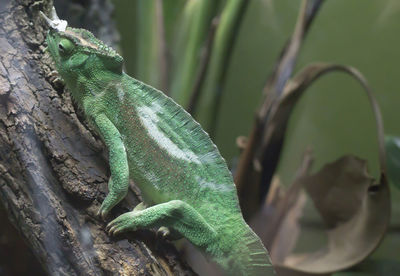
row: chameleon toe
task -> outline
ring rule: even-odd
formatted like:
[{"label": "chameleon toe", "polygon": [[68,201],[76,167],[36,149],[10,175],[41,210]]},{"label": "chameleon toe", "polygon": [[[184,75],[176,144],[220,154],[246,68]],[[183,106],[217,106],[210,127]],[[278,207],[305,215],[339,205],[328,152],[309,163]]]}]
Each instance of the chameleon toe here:
[{"label": "chameleon toe", "polygon": [[113,232],[113,236],[117,236],[119,234],[123,232],[123,230],[122,229],[118,229]]},{"label": "chameleon toe", "polygon": [[109,232],[113,225],[111,221],[108,225],[107,223],[106,230],[108,232]]},{"label": "chameleon toe", "polygon": [[170,234],[170,230],[166,227],[163,226],[161,227],[157,230],[157,236],[159,236],[163,238],[163,239],[167,239],[167,238]]},{"label": "chameleon toe", "polygon": [[115,235],[114,234],[115,229],[116,231],[116,226],[112,226],[114,227],[111,227],[108,231],[111,236]]},{"label": "chameleon toe", "polygon": [[105,220],[106,216],[104,213],[104,211],[100,208],[96,214],[96,216],[102,220]]},{"label": "chameleon toe", "polygon": [[115,236],[119,234],[128,230],[129,229],[128,225],[124,224],[119,224],[121,225],[117,225],[113,226],[110,230],[109,233],[111,236]]},{"label": "chameleon toe", "polygon": [[106,229],[110,234],[118,225],[118,223],[114,220],[107,225]]}]

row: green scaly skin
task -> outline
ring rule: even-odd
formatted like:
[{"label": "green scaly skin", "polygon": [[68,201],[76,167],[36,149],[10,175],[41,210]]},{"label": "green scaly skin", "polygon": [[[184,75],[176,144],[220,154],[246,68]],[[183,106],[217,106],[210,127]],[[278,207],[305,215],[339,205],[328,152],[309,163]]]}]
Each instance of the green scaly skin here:
[{"label": "green scaly skin", "polygon": [[105,45],[86,30],[67,27],[64,32],[51,27],[47,37],[48,48],[59,72],[75,100],[83,110],[88,119],[95,127],[108,147],[111,176],[109,183],[109,193],[100,208],[99,215],[105,218],[112,208],[124,198],[127,192],[130,177],[140,187],[144,202],[132,211],[118,217],[107,226],[111,235],[146,228],[160,227],[165,233],[170,230],[186,238],[216,262],[230,275],[272,275],[273,271],[267,252],[261,242],[244,221],[239,206],[235,185],[225,162],[208,136],[191,116],[172,100],[159,91],[129,76],[122,71],[123,58]]}]

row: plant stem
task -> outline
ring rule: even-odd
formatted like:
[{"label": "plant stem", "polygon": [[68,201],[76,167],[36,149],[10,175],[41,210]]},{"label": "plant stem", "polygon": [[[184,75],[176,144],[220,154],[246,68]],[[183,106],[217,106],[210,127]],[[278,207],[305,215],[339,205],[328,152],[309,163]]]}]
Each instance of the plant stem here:
[{"label": "plant stem", "polygon": [[204,129],[208,131],[212,137],[214,135],[218,110],[227,71],[231,57],[234,44],[239,30],[240,24],[249,2],[248,0],[232,0],[227,1],[221,14],[220,22],[216,32],[215,40],[213,44],[209,68],[199,104],[199,110],[204,111],[198,114],[198,118]]},{"label": "plant stem", "polygon": [[199,64],[201,57],[200,53],[206,39],[208,30],[209,30],[213,16],[219,1],[201,0],[191,0],[186,3],[180,25],[179,35],[176,48],[174,71],[171,87],[171,96],[180,104],[185,107],[187,107],[194,87],[197,74],[199,70]]},{"label": "plant stem", "polygon": [[138,26],[138,43],[137,66],[137,78],[157,88],[166,90],[167,74],[167,66],[165,34],[164,29],[163,16],[162,1],[160,0],[153,1],[145,0],[139,0],[138,5],[137,14],[138,18],[137,22]]}]

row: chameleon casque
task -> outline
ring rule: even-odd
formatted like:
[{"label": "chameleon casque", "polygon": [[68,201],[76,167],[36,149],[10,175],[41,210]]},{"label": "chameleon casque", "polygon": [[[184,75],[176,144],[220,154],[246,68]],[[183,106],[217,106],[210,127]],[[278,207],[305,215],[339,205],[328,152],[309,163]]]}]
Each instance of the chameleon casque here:
[{"label": "chameleon casque", "polygon": [[123,214],[109,223],[107,228],[111,235],[139,229],[158,228],[171,230],[187,239],[209,257],[221,266],[228,275],[272,275],[273,271],[267,251],[258,237],[248,226],[242,216],[233,179],[226,163],[209,137],[195,120],[181,107],[160,91],[129,76],[123,72],[123,58],[87,30],[67,27],[67,21],[59,20],[53,8],[52,20],[43,15],[50,26],[46,40],[48,49],[58,71],[77,104],[82,108],[86,117],[99,133],[108,148],[111,177],[108,184],[109,193],[100,207],[99,214],[104,219],[113,207],[121,201],[127,193],[131,178],[141,191],[144,202],[138,205],[133,211]]}]

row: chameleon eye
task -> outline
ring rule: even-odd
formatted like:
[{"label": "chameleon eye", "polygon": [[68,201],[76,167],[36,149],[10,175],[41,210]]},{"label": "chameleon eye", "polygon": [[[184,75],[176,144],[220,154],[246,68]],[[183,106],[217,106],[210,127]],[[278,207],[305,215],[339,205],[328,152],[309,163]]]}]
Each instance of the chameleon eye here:
[{"label": "chameleon eye", "polygon": [[70,40],[66,39],[61,39],[58,45],[59,52],[64,55],[68,54],[72,51],[75,46],[74,45]]}]

